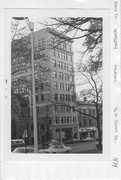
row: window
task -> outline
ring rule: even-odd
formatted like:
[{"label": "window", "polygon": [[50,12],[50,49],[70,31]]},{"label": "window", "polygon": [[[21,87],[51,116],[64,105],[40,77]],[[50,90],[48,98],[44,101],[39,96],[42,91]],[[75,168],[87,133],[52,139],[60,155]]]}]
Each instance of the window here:
[{"label": "window", "polygon": [[65,100],[68,101],[68,95],[66,93],[65,98]]},{"label": "window", "polygon": [[66,49],[66,42],[64,42],[63,44],[65,51]]},{"label": "window", "polygon": [[63,60],[65,57],[65,56],[63,52],[61,57],[62,57]]},{"label": "window", "polygon": [[53,82],[53,85],[54,89],[57,89],[57,82]]},{"label": "window", "polygon": [[73,123],[76,123],[76,116],[74,116],[73,119]]},{"label": "window", "polygon": [[69,84],[65,84],[65,90],[68,91],[69,91]]},{"label": "window", "polygon": [[71,84],[70,89],[73,93],[74,91],[74,85]]},{"label": "window", "polygon": [[68,60],[71,61],[72,61],[72,56],[70,55],[68,55]]},{"label": "window", "polygon": [[67,124],[69,124],[69,117],[67,117]]},{"label": "window", "polygon": [[69,80],[72,82],[74,79],[73,75],[70,75]]},{"label": "window", "polygon": [[52,74],[53,78],[57,78],[57,72],[55,71],[53,71],[53,76]]},{"label": "window", "polygon": [[68,64],[66,63],[64,63],[63,68],[64,70],[68,70]]},{"label": "window", "polygon": [[52,60],[52,63],[53,67],[56,67],[56,60]]},{"label": "window", "polygon": [[59,112],[59,105],[55,105],[55,112]]},{"label": "window", "polygon": [[89,109],[89,113],[91,116],[91,109]]},{"label": "window", "polygon": [[95,117],[95,109],[93,109],[93,114]]},{"label": "window", "polygon": [[41,100],[44,101],[44,96],[45,95],[41,94]]},{"label": "window", "polygon": [[63,117],[64,120],[63,120],[66,125],[66,117]]},{"label": "window", "polygon": [[66,106],[66,110],[67,112],[71,112],[71,107],[70,106]]},{"label": "window", "polygon": [[61,123],[64,124],[64,120],[62,116],[61,119]]},{"label": "window", "polygon": [[60,110],[61,112],[65,112],[65,106],[64,105],[60,105]]},{"label": "window", "polygon": [[63,63],[62,62],[58,62],[58,67],[61,69],[63,69]]},{"label": "window", "polygon": [[61,122],[62,124],[66,124],[66,117],[61,117]]},{"label": "window", "polygon": [[[74,105],[72,108],[73,112],[75,112],[75,108],[76,109]],[[81,112],[81,111],[80,110],[80,112]]]},{"label": "window", "polygon": [[72,117],[70,115],[69,120],[70,118],[70,123],[72,123]]},{"label": "window", "polygon": [[54,95],[54,99],[57,100],[58,100],[58,93],[55,93]]},{"label": "window", "polygon": [[70,95],[68,95],[68,101],[70,101]]},{"label": "window", "polygon": [[66,74],[66,80],[69,81],[69,74]]},{"label": "window", "polygon": [[66,79],[66,73],[63,73],[63,77],[65,81]]},{"label": "window", "polygon": [[55,123],[58,124],[60,123],[59,118],[60,117],[56,117],[55,119]]},{"label": "window", "polygon": [[64,90],[64,83],[60,83],[60,90]]},{"label": "window", "polygon": [[51,50],[52,56],[56,56],[56,52],[55,49],[53,49]]},{"label": "window", "polygon": [[59,79],[63,79],[63,73],[61,72],[59,72]]},{"label": "window", "polygon": [[72,98],[72,102],[75,102],[76,97],[74,96],[76,95],[72,95],[71,98]]},{"label": "window", "polygon": [[38,95],[36,95],[36,103],[38,103]]},{"label": "window", "polygon": [[59,60],[58,65],[59,69],[61,66],[61,62]]},{"label": "window", "polygon": [[64,94],[60,94],[60,101],[64,101]]},{"label": "window", "polygon": [[68,71],[72,72],[73,68],[72,69],[72,65],[69,65],[68,67]]}]

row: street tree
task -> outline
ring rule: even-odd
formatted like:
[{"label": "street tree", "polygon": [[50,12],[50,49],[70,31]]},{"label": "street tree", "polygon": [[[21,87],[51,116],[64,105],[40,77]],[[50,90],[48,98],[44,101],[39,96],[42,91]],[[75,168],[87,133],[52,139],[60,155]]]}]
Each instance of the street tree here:
[{"label": "street tree", "polygon": [[[103,19],[100,17],[56,17],[55,18],[51,18],[52,21],[46,22],[45,25],[47,27],[53,28],[53,29],[61,31],[62,34],[66,36],[63,39],[61,36],[61,40],[58,40],[56,44],[57,45],[62,42],[64,41],[71,40],[78,40],[82,39],[82,46],[80,43],[80,60],[82,61],[84,57],[88,56],[92,62],[93,67],[94,66],[96,60],[101,66],[102,58],[102,51],[103,33]],[[83,45],[83,49],[82,51],[82,47]],[[41,22],[40,24],[42,24]]]},{"label": "street tree", "polygon": [[102,145],[102,141],[101,143],[102,135],[101,129],[102,119],[102,106],[103,102],[102,91],[102,76],[100,72],[97,73],[97,70],[95,73],[95,68],[93,72],[92,67],[92,66],[88,64],[81,64],[78,68],[77,76],[79,76],[81,80],[82,79],[83,79],[81,85],[82,90],[80,90],[80,97],[82,98],[86,98],[88,102],[92,102],[95,106],[96,112],[96,117],[94,119],[96,120],[98,132],[99,142],[99,146],[101,149]]},{"label": "street tree", "polygon": [[[30,33],[26,33],[26,27],[22,28],[19,27],[19,21],[14,20],[12,24],[12,30],[11,51],[11,80],[12,78],[11,85],[11,97],[12,101],[11,105],[12,109],[12,115],[16,114],[20,120],[22,116],[20,109],[23,107],[26,109],[22,102],[24,102],[24,99],[30,97],[29,100],[31,100],[32,94],[32,85],[31,58],[31,38],[29,34]],[[35,68],[34,66],[35,74],[35,83],[36,93],[43,85],[45,89],[46,88],[49,88],[50,84],[47,81],[47,76],[49,76],[51,70],[46,65],[48,62],[48,57],[46,52],[46,48],[44,43],[39,46],[37,45],[39,44],[35,43],[33,49],[34,47],[34,60]],[[33,101],[29,101],[28,108],[32,105]],[[16,103],[13,102],[16,100]],[[28,119],[28,117],[25,118]]]},{"label": "street tree", "polygon": [[27,99],[26,99],[20,94],[15,94],[12,88],[11,93],[11,136],[12,138],[16,138],[16,126],[17,120],[18,122],[20,119],[22,124],[21,124],[23,127],[25,131],[26,129],[29,134],[28,127],[29,109],[29,105]]}]

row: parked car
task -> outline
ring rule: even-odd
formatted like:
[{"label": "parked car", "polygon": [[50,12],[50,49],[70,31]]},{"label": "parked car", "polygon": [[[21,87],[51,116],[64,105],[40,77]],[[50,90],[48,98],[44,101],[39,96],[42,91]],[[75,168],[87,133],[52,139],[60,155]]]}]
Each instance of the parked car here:
[{"label": "parked car", "polygon": [[52,145],[56,145],[63,144],[59,141],[55,140],[51,140],[43,144],[42,145],[42,149],[46,149]]},{"label": "parked car", "polygon": [[86,137],[85,139],[81,139],[81,141],[86,142],[90,141],[94,141],[94,138],[90,137]]},{"label": "parked car", "polygon": [[18,147],[16,148],[11,152],[16,153],[34,153],[34,148],[30,147],[24,147],[26,146],[22,147]]},{"label": "parked car", "polygon": [[67,144],[79,143],[80,141],[80,139],[72,139],[70,140],[65,140],[64,143]]},{"label": "parked car", "polygon": [[51,145],[50,144],[48,148],[39,150],[39,153],[70,153],[72,149],[73,148],[69,147],[66,146],[62,143],[58,144],[55,144]]},{"label": "parked car", "polygon": [[13,151],[16,147],[20,147],[25,146],[25,141],[22,139],[14,139],[12,140],[11,141],[11,148]]}]

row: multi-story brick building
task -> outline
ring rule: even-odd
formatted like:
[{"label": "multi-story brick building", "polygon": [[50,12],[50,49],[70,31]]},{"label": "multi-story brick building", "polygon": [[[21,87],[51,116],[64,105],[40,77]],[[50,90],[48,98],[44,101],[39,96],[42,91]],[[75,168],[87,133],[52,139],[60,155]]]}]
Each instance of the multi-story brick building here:
[{"label": "multi-story brick building", "polygon": [[[45,28],[34,33],[34,45],[36,48],[36,53],[34,54],[35,58],[35,68],[36,90],[36,108],[37,112],[38,132],[38,139],[39,143],[44,142],[49,139],[59,139],[57,140],[67,139],[78,138],[79,126],[78,122],[77,113],[74,109],[75,105],[76,107],[75,100],[75,90],[74,73],[73,62],[72,41],[70,38],[63,35],[54,30],[49,28]],[[25,98],[29,99],[29,108],[31,118],[32,116],[32,109],[31,86],[31,67],[30,62],[26,61],[26,58],[20,57],[12,61],[12,72],[15,72],[16,63],[18,66],[18,61],[20,61],[19,68],[20,70],[18,74],[12,73],[12,78],[13,82],[21,85],[14,86],[14,93],[22,93]],[[33,141],[33,125],[32,120],[29,123],[30,128],[29,129],[29,135],[30,141]]]}]

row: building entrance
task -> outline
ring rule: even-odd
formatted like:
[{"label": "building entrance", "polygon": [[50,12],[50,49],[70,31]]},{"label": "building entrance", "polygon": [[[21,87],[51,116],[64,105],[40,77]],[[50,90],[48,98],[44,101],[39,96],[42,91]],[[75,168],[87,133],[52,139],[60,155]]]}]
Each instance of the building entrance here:
[{"label": "building entrance", "polygon": [[63,130],[65,133],[65,140],[69,140],[73,138],[73,133],[72,128],[64,128]]}]

